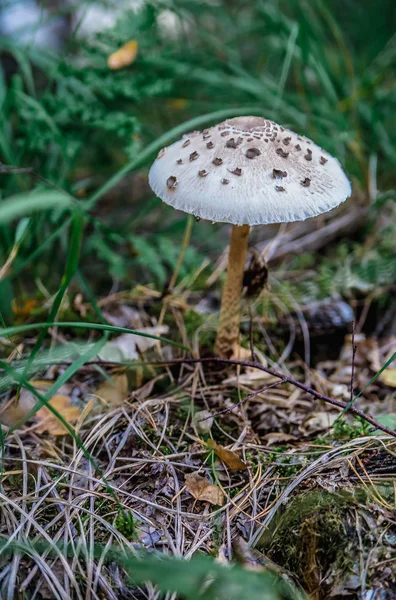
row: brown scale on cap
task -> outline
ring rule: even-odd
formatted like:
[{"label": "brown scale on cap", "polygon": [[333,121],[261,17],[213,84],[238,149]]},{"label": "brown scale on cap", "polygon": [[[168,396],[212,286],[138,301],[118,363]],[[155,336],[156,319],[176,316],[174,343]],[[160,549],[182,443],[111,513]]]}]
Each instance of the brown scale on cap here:
[{"label": "brown scale on cap", "polygon": [[208,170],[207,172],[204,168],[202,171],[201,169],[198,173],[199,176],[202,177],[206,177],[208,174]]},{"label": "brown scale on cap", "polygon": [[193,152],[189,155],[189,159],[191,162],[197,159],[199,156],[198,152],[195,151]]},{"label": "brown scale on cap", "polygon": [[230,135],[231,132],[229,131],[225,131],[220,134],[222,137],[226,137],[226,136]]},{"label": "brown scale on cap", "polygon": [[277,169],[274,168],[273,171],[272,175],[273,179],[279,179],[283,178],[287,176],[287,173],[288,172]]},{"label": "brown scale on cap", "polygon": [[238,167],[237,167],[232,171],[230,171],[231,173],[235,175],[240,176],[242,175],[242,169]]},{"label": "brown scale on cap", "polygon": [[167,148],[162,148],[159,152],[157,156],[157,160],[158,159],[162,158],[165,154],[167,150]]},{"label": "brown scale on cap", "polygon": [[220,166],[223,162],[223,160],[221,158],[217,157],[215,157],[212,162],[215,166]]},{"label": "brown scale on cap", "polygon": [[283,132],[284,132],[284,129],[281,125],[280,127],[280,131]]},{"label": "brown scale on cap", "polygon": [[174,189],[177,187],[178,183],[177,177],[172,175],[168,178],[166,183],[168,188],[169,189]]},{"label": "brown scale on cap", "polygon": [[186,139],[182,146],[183,148],[188,146],[191,142],[190,139]]},{"label": "brown scale on cap", "polygon": [[289,145],[290,141],[291,141],[291,137],[287,137],[283,139],[284,146],[285,145]]},{"label": "brown scale on cap", "polygon": [[328,159],[327,159],[322,156],[320,158],[320,164],[324,165],[325,164],[328,162]]},{"label": "brown scale on cap", "polygon": [[215,142],[211,141],[206,144],[206,145],[208,149],[212,149],[214,147],[214,143]]},{"label": "brown scale on cap", "polygon": [[249,142],[253,141],[253,139],[254,138],[250,137],[246,140]]},{"label": "brown scale on cap", "polygon": [[282,148],[278,148],[276,151],[276,154],[283,158],[287,158],[289,154],[289,152],[285,152]]},{"label": "brown scale on cap", "polygon": [[282,192],[286,191],[284,187],[280,186],[275,186],[276,191],[278,192]]},{"label": "brown scale on cap", "polygon": [[225,144],[227,148],[232,148],[234,149],[243,142],[243,138],[239,137],[238,137],[236,141],[235,138],[231,138],[228,140],[227,140],[226,144]]},{"label": "brown scale on cap", "polygon": [[203,140],[205,140],[211,137],[211,135],[209,134],[204,134],[203,136]]},{"label": "brown scale on cap", "polygon": [[303,187],[309,187],[311,182],[311,179],[307,177],[302,181],[300,182]]},{"label": "brown scale on cap", "polygon": [[299,151],[301,150],[301,146],[298,144],[296,144],[295,147],[296,150]]},{"label": "brown scale on cap", "polygon": [[221,183],[225,185],[229,184],[229,180],[225,178],[224,177],[221,181]]},{"label": "brown scale on cap", "polygon": [[250,159],[253,159],[260,155],[261,155],[261,153],[259,149],[254,147],[253,148],[249,148],[246,152],[246,157]]},{"label": "brown scale on cap", "polygon": [[181,158],[176,161],[179,165],[183,163],[183,161]]},{"label": "brown scale on cap", "polygon": [[308,161],[312,161],[312,152],[308,152],[307,150],[307,154],[304,155],[304,158]]}]

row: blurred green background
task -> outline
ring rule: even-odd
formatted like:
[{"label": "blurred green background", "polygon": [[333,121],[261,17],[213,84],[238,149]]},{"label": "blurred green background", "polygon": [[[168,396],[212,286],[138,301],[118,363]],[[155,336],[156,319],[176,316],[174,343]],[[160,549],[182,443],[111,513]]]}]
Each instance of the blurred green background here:
[{"label": "blurred green background", "polygon": [[[12,260],[8,269],[2,271],[0,309],[5,324],[15,320],[15,305],[34,297],[50,298],[59,288],[71,250],[70,211],[57,201],[65,191],[82,211],[83,231],[77,284],[94,297],[148,283],[161,291],[173,272],[183,238],[186,218],[156,199],[147,184],[147,169],[159,148],[158,137],[187,122],[166,140],[172,142],[185,130],[198,128],[189,121],[207,114],[199,123],[199,129],[230,116],[247,112],[268,117],[307,136],[339,158],[353,184],[354,194],[343,210],[360,205],[368,208],[367,216],[355,232],[322,257],[297,257],[294,268],[316,264],[319,279],[314,292],[304,289],[307,298],[374,290],[381,285],[393,290],[396,280],[395,240],[396,88],[396,3],[392,0],[207,0],[83,2],[3,0],[0,18],[0,163],[0,265]],[[217,258],[226,245],[228,226],[197,223],[182,268],[181,277],[197,270],[206,258]],[[130,65],[116,71],[108,67],[107,58],[131,39],[138,43],[138,54]],[[46,197],[55,210],[31,213],[32,201],[46,205]],[[13,219],[6,215],[10,199],[18,213]],[[258,227],[254,240],[259,242],[265,234]]]}]

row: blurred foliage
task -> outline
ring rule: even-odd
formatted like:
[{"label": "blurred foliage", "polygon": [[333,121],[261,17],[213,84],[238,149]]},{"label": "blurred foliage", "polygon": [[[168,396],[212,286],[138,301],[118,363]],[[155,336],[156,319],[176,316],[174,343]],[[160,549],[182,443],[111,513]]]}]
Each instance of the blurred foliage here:
[{"label": "blurred foliage", "polygon": [[[0,162],[14,167],[32,169],[40,178],[25,172],[0,173],[2,199],[33,188],[59,187],[78,199],[85,211],[86,228],[80,264],[83,272],[89,274],[96,293],[101,293],[115,281],[127,287],[137,281],[163,286],[176,264],[184,227],[184,218],[157,202],[137,174],[126,177],[123,187],[96,194],[116,171],[140,156],[142,149],[164,132],[188,119],[218,110],[235,111],[245,107],[307,135],[340,159],[361,197],[367,197],[373,156],[377,162],[378,187],[385,192],[395,186],[396,138],[396,80],[394,76],[396,61],[396,7],[393,0],[382,0],[380,10],[373,2],[316,0],[241,0],[164,0],[144,3],[140,11],[125,10],[114,26],[85,39],[78,36],[78,23],[68,34],[65,48],[59,52],[30,45],[22,48],[16,40],[1,36],[0,104],[3,117],[0,127]],[[9,279],[1,285],[10,298],[22,291],[32,293],[37,278],[53,291],[63,267],[59,262],[69,243],[64,211],[60,210],[51,214],[31,217]],[[360,242],[341,244],[335,261],[326,260],[319,270],[318,290],[344,286],[348,268],[358,280],[373,286],[395,275],[395,221],[381,229],[381,243],[365,252]],[[187,255],[181,276],[198,268],[208,250],[216,248],[216,236],[202,234],[202,228]],[[107,64],[107,57],[131,39],[139,42],[137,58],[129,67],[112,71]],[[0,258],[4,263],[16,243],[11,227],[1,227]],[[30,282],[21,278],[27,267],[32,275]],[[65,4],[63,15],[76,9]],[[95,192],[94,202],[85,202]]]}]

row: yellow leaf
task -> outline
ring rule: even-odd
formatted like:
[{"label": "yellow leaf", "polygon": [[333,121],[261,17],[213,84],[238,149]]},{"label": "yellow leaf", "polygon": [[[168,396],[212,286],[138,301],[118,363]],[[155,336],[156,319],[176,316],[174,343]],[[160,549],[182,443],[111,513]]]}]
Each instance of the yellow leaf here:
[{"label": "yellow leaf", "polygon": [[29,316],[32,312],[37,306],[37,300],[33,299],[28,299],[23,301],[22,304],[17,304],[14,297],[11,303],[13,313],[17,316]]},{"label": "yellow leaf", "polygon": [[246,470],[248,467],[240,458],[235,452],[226,449],[215,441],[211,439],[207,441],[207,446],[214,451],[217,456],[232,470]]},{"label": "yellow leaf", "polygon": [[136,57],[138,49],[138,42],[135,40],[131,40],[125,44],[115,52],[108,57],[107,62],[109,69],[116,70],[131,65],[134,61]]},{"label": "yellow leaf", "polygon": [[[46,431],[55,436],[64,435],[68,432],[66,429],[54,414],[48,409],[48,408],[43,407],[36,413],[35,418],[40,424],[36,427],[36,433],[42,433]],[[67,422],[71,424],[76,422],[80,416],[80,411],[77,407],[72,405],[71,397],[59,395],[51,397],[49,404],[57,410]]]},{"label": "yellow leaf", "polygon": [[202,477],[195,473],[185,475],[186,490],[197,500],[205,501],[215,505],[222,506],[224,499],[223,494],[219,487],[209,482],[206,478]]},{"label": "yellow leaf", "polygon": [[110,405],[114,407],[120,406],[124,402],[128,395],[128,380],[126,374],[121,374],[113,377],[109,380],[105,380],[99,387],[94,394],[99,397],[105,401]]},{"label": "yellow leaf", "polygon": [[383,371],[383,372],[380,377],[380,380],[387,386],[396,388],[396,368],[388,368]]},{"label": "yellow leaf", "polygon": [[170,99],[166,102],[170,109],[171,108],[175,110],[182,110],[188,106],[188,102],[186,99],[182,98],[172,98],[174,99]]}]

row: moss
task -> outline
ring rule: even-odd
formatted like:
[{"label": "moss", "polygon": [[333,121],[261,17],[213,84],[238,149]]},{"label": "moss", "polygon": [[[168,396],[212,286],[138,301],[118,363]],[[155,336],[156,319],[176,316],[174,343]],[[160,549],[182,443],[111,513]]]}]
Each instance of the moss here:
[{"label": "moss", "polygon": [[117,530],[126,538],[131,541],[137,540],[136,524],[133,514],[125,511],[120,511],[117,515],[115,519],[114,525]]},{"label": "moss", "polygon": [[346,517],[349,509],[355,504],[354,494],[345,492],[333,494],[322,490],[314,490],[301,495],[292,500],[284,513],[273,522],[270,528],[261,539],[260,544],[271,559],[284,568],[295,574],[305,589],[316,598],[326,598],[328,591],[322,581],[331,568],[335,572],[344,574],[351,568],[353,559],[348,551],[348,547],[352,541],[350,528]]}]

